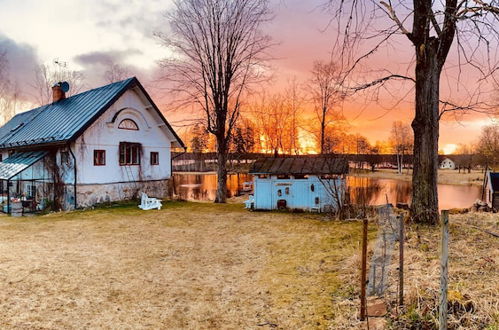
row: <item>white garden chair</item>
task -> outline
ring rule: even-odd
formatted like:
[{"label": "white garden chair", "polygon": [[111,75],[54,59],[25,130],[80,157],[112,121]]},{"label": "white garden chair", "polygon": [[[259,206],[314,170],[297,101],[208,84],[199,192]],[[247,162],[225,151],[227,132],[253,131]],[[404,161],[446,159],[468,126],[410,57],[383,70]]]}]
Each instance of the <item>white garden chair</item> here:
[{"label": "white garden chair", "polygon": [[162,204],[160,200],[156,198],[152,198],[148,197],[145,193],[141,193],[141,203],[138,207],[143,210],[147,210],[156,209],[160,210],[162,206]]}]

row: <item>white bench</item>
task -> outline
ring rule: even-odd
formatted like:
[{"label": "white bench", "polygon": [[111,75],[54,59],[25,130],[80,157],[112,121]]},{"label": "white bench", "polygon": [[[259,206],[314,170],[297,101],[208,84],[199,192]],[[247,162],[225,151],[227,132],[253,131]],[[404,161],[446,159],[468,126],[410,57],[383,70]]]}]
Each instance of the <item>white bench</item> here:
[{"label": "white bench", "polygon": [[141,203],[138,207],[143,210],[147,210],[156,209],[160,210],[162,206],[162,204],[160,200],[156,198],[152,198],[148,197],[145,193],[142,193],[141,196]]}]

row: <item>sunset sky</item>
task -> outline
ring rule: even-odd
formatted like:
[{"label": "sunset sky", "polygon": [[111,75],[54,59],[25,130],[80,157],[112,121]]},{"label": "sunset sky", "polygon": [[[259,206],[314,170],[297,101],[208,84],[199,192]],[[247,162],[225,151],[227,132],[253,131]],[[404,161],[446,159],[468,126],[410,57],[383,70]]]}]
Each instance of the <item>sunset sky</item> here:
[{"label": "sunset sky", "polygon": [[[130,66],[161,106],[162,92],[154,88],[158,70],[157,61],[169,55],[154,36],[155,31],[167,32],[167,23],[162,15],[168,9],[170,2],[165,0],[132,1],[112,0],[73,0],[67,1],[43,0],[0,0],[0,48],[6,48],[8,52],[11,76],[22,85],[26,100],[31,97],[30,82],[33,78],[33,69],[37,63],[50,63],[55,59],[67,62],[72,68],[84,71],[87,88],[92,88],[104,84],[103,74],[109,62]],[[320,8],[323,0],[302,1],[298,0],[273,0],[272,7],[276,18],[264,28],[277,44],[272,49],[274,75],[269,87],[280,90],[288,79],[296,78],[301,83],[306,84],[314,60],[329,58],[335,36],[334,28],[327,25],[332,17]],[[368,137],[372,141],[387,140],[393,120],[411,121],[413,96],[409,86],[392,86],[393,97],[387,97],[388,91],[382,93],[378,101],[372,101],[372,95],[360,95],[344,104],[342,111],[349,122],[352,132],[357,132]],[[456,121],[452,116],[441,122],[441,148],[451,151],[453,145],[472,142],[478,137],[481,126],[491,123],[491,119],[483,115],[469,115]],[[368,66],[377,69],[388,68],[398,70],[407,70],[407,64],[412,61],[410,43],[402,38],[397,38],[391,45],[369,60]],[[457,78],[456,71],[451,68],[445,79],[444,91],[454,96],[467,94],[452,80]],[[162,109],[173,123],[183,116],[178,113],[171,113],[163,105]],[[466,80],[475,74],[464,70],[460,79]],[[454,55],[449,61],[449,67],[456,63]],[[402,95],[406,95],[404,101],[397,104]]]}]

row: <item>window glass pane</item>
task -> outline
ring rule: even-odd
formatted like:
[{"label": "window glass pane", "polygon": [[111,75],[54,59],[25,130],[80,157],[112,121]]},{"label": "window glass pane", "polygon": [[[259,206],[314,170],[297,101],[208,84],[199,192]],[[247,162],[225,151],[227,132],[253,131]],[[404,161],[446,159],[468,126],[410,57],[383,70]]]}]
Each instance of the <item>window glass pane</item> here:
[{"label": "window glass pane", "polygon": [[118,126],[119,129],[136,130],[138,130],[139,129],[137,124],[133,120],[129,119],[123,119]]}]

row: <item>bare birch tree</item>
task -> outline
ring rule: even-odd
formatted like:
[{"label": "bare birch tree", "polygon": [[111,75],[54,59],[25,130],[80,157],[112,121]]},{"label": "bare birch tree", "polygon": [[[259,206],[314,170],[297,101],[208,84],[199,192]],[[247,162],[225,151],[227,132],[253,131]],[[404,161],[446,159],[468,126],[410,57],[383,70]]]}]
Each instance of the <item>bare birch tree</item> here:
[{"label": "bare birch tree", "polygon": [[240,114],[242,98],[249,89],[250,84],[261,79],[265,71],[264,66],[265,52],[270,45],[270,38],[263,34],[260,29],[263,23],[270,19],[268,0],[176,0],[173,4],[173,8],[166,16],[169,22],[171,35],[158,34],[163,43],[173,51],[175,57],[166,59],[161,64],[166,70],[165,78],[173,86],[172,90],[182,95],[179,105],[193,105],[203,111],[207,130],[216,137],[217,145],[218,180],[215,203],[226,203],[227,157],[231,135]]},{"label": "bare birch tree", "polygon": [[310,82],[310,88],[316,112],[317,118],[319,122],[319,145],[321,154],[325,153],[326,131],[328,126],[335,116],[333,116],[333,107],[337,106],[339,102],[343,100],[345,94],[342,89],[342,81],[343,83],[342,73],[339,66],[334,61],[327,62],[317,61],[313,63],[312,78]]},{"label": "bare birch tree", "polygon": [[[362,62],[387,45],[394,38],[403,35],[408,43],[406,47],[399,45],[396,49],[405,49],[412,47],[415,60],[414,76],[408,76],[405,72],[397,73],[387,72],[380,78],[362,85],[359,89],[384,85],[390,80],[404,80],[414,83],[415,95],[415,115],[411,125],[414,132],[414,155],[412,183],[413,187],[411,211],[411,218],[418,223],[438,224],[438,203],[437,184],[439,121],[443,114],[459,110],[466,111],[483,109],[484,101],[472,98],[470,102],[459,104],[440,98],[440,79],[450,51],[458,52],[458,65],[469,64],[481,75],[480,81],[490,77],[497,69],[495,52],[497,48],[499,13],[499,0],[447,0],[443,1],[419,0],[384,1],[376,0],[329,0],[329,9],[333,11],[339,34],[336,45],[340,46],[343,60],[350,64],[349,72],[354,72]],[[367,39],[376,44],[359,55],[360,46]],[[412,29],[406,26],[412,23]]]},{"label": "bare birch tree", "polygon": [[34,72],[35,76],[32,86],[36,94],[34,95],[37,103],[41,106],[52,102],[52,87],[55,83],[65,81],[69,83],[70,89],[67,96],[75,95],[82,91],[84,87],[84,76],[82,72],[70,69],[67,63],[55,59],[51,65],[46,64],[42,64],[36,67]]}]

